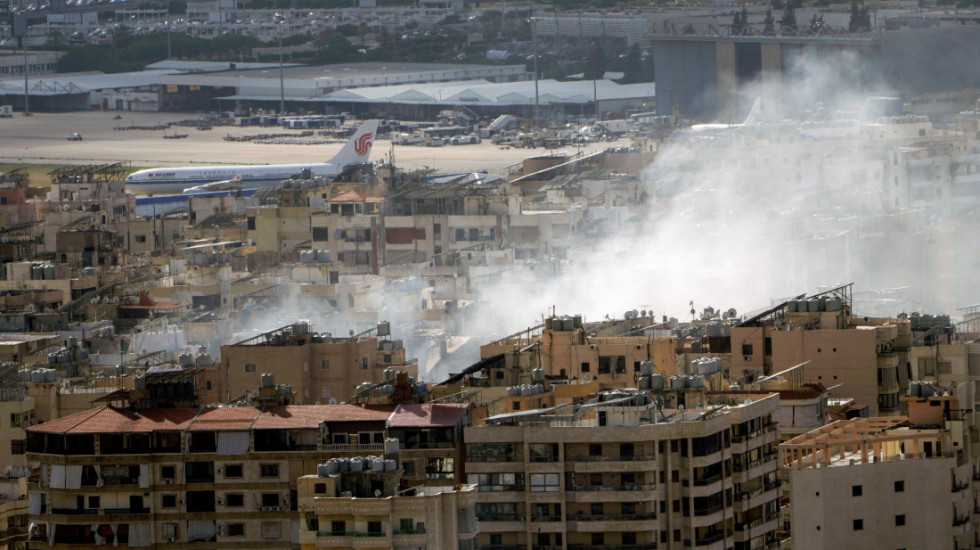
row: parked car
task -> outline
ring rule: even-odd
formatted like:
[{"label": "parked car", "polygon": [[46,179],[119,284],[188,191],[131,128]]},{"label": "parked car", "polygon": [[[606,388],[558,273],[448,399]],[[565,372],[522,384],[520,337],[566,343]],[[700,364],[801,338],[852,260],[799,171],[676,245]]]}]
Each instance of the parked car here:
[{"label": "parked car", "polygon": [[75,132],[71,134],[66,138],[70,141],[81,141],[83,138],[81,134],[77,132]]}]

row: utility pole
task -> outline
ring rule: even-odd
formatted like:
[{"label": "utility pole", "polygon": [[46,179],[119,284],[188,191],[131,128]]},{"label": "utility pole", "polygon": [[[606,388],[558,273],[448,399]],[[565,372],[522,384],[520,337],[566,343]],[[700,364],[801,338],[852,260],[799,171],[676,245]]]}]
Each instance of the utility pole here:
[{"label": "utility pole", "polygon": [[284,101],[284,76],[283,69],[282,46],[282,24],[284,20],[284,16],[282,14],[277,12],[275,15],[276,22],[278,23],[278,42],[280,89],[280,107],[279,114],[285,114]]},{"label": "utility pole", "polygon": [[25,37],[20,37],[20,44],[23,50],[24,60],[24,114],[25,116],[29,114],[29,99],[28,76],[29,65],[28,64],[28,54],[25,42]]}]

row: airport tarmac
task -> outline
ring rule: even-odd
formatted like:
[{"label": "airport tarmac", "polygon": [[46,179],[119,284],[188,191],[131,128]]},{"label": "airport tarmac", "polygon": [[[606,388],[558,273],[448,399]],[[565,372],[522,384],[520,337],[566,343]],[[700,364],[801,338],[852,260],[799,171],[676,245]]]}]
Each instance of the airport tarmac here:
[{"label": "airport tarmac", "polygon": [[[116,126],[149,125],[199,118],[199,115],[183,113],[92,112],[39,113],[26,117],[16,112],[13,118],[0,119],[0,162],[36,164],[85,164],[123,161],[137,167],[243,164],[270,164],[326,161],[342,147],[342,142],[313,145],[263,144],[223,140],[226,135],[241,136],[268,133],[295,133],[299,138],[301,131],[270,127],[214,126],[212,130],[203,131],[189,127],[173,127],[167,130],[114,130]],[[443,172],[482,170],[500,174],[527,157],[554,152],[543,148],[531,149],[503,148],[486,141],[480,144],[436,147],[394,145],[395,164],[402,170],[433,168]],[[600,142],[581,147],[569,146],[560,150],[570,153],[600,151],[609,147],[630,145],[627,138],[612,142]],[[377,141],[372,151],[371,161],[384,160],[392,149],[389,141]],[[172,134],[176,131],[189,136],[183,139],[162,139],[165,133]],[[66,138],[75,131],[83,136],[82,141],[71,141]],[[122,119],[113,119],[118,113]]]}]

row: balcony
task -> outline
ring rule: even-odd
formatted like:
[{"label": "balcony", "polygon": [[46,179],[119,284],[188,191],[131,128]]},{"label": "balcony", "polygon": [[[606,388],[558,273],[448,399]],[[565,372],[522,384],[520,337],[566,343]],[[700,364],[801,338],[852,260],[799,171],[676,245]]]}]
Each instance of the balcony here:
[{"label": "balcony", "polygon": [[521,544],[519,545],[484,545],[479,547],[479,550],[526,550],[528,546]]},{"label": "balcony", "polygon": [[774,423],[748,434],[737,436],[732,435],[731,439],[732,443],[742,443],[748,440],[770,433],[775,432],[778,428],[778,424]]},{"label": "balcony", "polygon": [[590,485],[580,484],[569,486],[567,490],[570,494],[570,501],[582,503],[605,502],[625,502],[649,500],[655,496],[656,484],[638,485],[617,485],[613,486],[603,485]]},{"label": "balcony", "polygon": [[384,444],[378,443],[376,444],[324,444],[319,447],[319,450],[331,452],[384,452]]},{"label": "balcony", "polygon": [[628,545],[606,545],[598,546],[594,545],[572,544],[568,544],[568,550],[656,550],[657,546],[657,543],[651,542],[651,543]]},{"label": "balcony", "polygon": [[575,531],[592,533],[597,532],[632,531],[647,531],[656,529],[656,514],[650,513],[615,515],[598,514],[580,514],[567,516],[568,522],[577,522],[575,526],[568,526],[569,532]]},{"label": "balcony", "polygon": [[562,520],[561,516],[532,516],[531,519],[532,522],[559,522]]},{"label": "balcony", "polygon": [[525,517],[518,514],[477,514],[476,518],[478,522],[521,522],[525,521]]},{"label": "balcony", "polygon": [[496,455],[494,456],[467,456],[467,463],[488,463],[511,462],[516,462],[516,455]]},{"label": "balcony", "polygon": [[733,535],[732,531],[716,531],[699,538],[695,541],[694,546],[698,547],[710,545],[722,540],[726,537],[730,537]]}]

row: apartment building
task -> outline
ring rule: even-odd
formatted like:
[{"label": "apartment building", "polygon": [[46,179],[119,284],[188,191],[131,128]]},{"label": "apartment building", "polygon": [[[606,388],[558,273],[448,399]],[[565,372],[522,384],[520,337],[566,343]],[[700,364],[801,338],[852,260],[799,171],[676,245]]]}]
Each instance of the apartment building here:
[{"label": "apartment building", "polygon": [[270,405],[262,407],[176,408],[125,409],[101,407],[28,428],[27,460],[39,466],[28,484],[32,548],[55,548],[68,543],[81,549],[102,544],[135,547],[184,548],[193,543],[205,543],[210,548],[295,548],[300,542],[295,479],[316,471],[316,465],[326,457],[348,457],[385,452],[384,431],[392,409],[346,405],[298,406]]},{"label": "apartment building", "polygon": [[780,464],[788,473],[791,496],[791,542],[794,550],[827,549],[848,546],[867,548],[966,548],[976,545],[976,526],[971,521],[975,505],[971,483],[975,470],[964,429],[968,419],[955,410],[956,404],[934,407],[930,400],[922,400],[917,408],[910,401],[909,416],[862,418],[838,421],[794,438],[780,445]]},{"label": "apartment building", "polygon": [[199,385],[205,387],[203,402],[223,402],[259,387],[261,374],[273,374],[277,383],[291,385],[297,393],[297,403],[301,404],[345,402],[354,396],[356,386],[363,383],[377,383],[382,381],[384,370],[390,368],[416,378],[418,372],[417,361],[406,359],[404,346],[400,340],[392,340],[388,334],[381,336],[366,335],[334,338],[331,334],[312,332],[308,323],[296,323],[234,344],[222,346],[220,364],[208,369]]},{"label": "apartment building", "polygon": [[478,528],[475,516],[476,489],[474,485],[452,485],[403,488],[402,470],[397,470],[396,460],[377,456],[344,461],[329,461],[318,468],[318,474],[302,476],[297,481],[298,506],[301,517],[299,539],[303,550],[335,548],[423,548],[437,550],[474,550]]},{"label": "apartment building", "polygon": [[668,548],[741,549],[773,547],[778,520],[776,446],[779,428],[771,420],[779,401],[777,395],[722,396],[707,409],[667,410],[660,407],[662,396],[632,390],[605,393],[581,404],[498,415],[465,429],[468,481],[478,484],[477,517],[480,522],[479,545],[486,547],[563,548],[579,550],[590,548]]},{"label": "apartment building", "polygon": [[911,329],[908,320],[883,318],[858,318],[851,315],[850,284],[808,297],[786,301],[731,328],[731,375],[733,379],[748,382],[756,378],[806,362],[807,381],[828,387],[841,386],[838,392],[868,406],[870,415],[897,414],[900,408],[899,396],[908,388],[908,353],[911,340]]},{"label": "apartment building", "polygon": [[641,363],[651,361],[656,372],[668,376],[676,374],[673,339],[669,337],[647,336],[595,336],[590,334],[581,317],[547,318],[544,324],[514,334],[497,341],[481,346],[481,358],[485,360],[500,356],[499,368],[489,374],[505,384],[517,384],[521,382],[513,374],[522,370],[529,372],[535,368],[542,368],[546,376],[565,379],[598,380],[603,388],[633,387],[640,373]]},{"label": "apartment building", "polygon": [[27,493],[26,486],[26,477],[19,476],[13,477],[0,474],[0,550],[25,550],[27,546],[29,521],[27,501],[25,497]]}]

